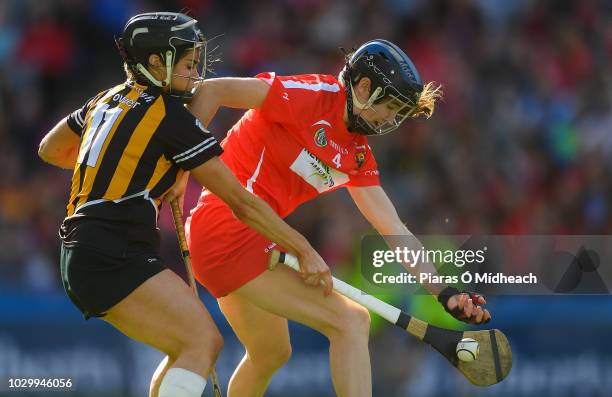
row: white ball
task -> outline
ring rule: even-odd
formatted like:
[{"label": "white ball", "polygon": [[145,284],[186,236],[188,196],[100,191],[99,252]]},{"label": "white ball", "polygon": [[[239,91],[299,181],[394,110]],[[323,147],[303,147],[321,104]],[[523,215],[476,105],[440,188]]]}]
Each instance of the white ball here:
[{"label": "white ball", "polygon": [[468,362],[473,361],[477,359],[479,354],[479,343],[475,340],[471,338],[464,338],[457,344],[456,351],[457,356],[461,361]]}]

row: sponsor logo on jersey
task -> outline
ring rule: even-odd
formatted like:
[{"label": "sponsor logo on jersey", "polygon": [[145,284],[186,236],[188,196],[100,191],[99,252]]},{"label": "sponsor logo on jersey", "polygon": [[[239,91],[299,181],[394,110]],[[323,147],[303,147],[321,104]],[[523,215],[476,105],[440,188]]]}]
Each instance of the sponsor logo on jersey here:
[{"label": "sponsor logo on jersey", "polygon": [[328,143],[326,134],[325,129],[324,127],[318,129],[315,133],[314,138],[315,144],[320,147],[325,147]]},{"label": "sponsor logo on jersey", "polygon": [[330,138],[329,141],[330,146],[343,155],[344,155],[348,154],[348,149],[342,147]]},{"label": "sponsor logo on jersey", "polygon": [[349,181],[348,175],[342,172],[328,166],[306,149],[303,149],[290,167],[291,170],[303,178],[309,184],[315,188],[320,193],[324,192],[331,189],[336,186],[341,186]]},{"label": "sponsor logo on jersey", "polygon": [[121,104],[123,104],[128,107],[133,108],[134,108],[141,104],[136,100],[130,99],[120,94],[115,94],[112,99],[113,101],[118,102]]},{"label": "sponsor logo on jersey", "polygon": [[146,92],[142,92],[141,94],[140,92],[140,98],[142,98],[146,101],[145,102],[149,103],[155,99],[155,96],[147,94]]},{"label": "sponsor logo on jersey", "polygon": [[139,93],[139,98],[143,99],[148,103],[152,102],[156,97],[153,95],[147,94],[143,89],[138,86],[135,85],[130,82],[129,81],[126,85],[135,90]]}]

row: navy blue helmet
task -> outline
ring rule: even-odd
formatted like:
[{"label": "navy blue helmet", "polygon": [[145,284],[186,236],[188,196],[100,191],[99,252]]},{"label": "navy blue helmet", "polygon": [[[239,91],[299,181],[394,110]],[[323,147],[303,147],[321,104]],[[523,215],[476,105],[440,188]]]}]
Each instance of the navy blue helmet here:
[{"label": "navy blue helmet", "polygon": [[[347,62],[342,74],[347,94],[347,108],[349,120],[349,129],[354,132],[366,135],[380,135],[388,133],[398,128],[400,124],[414,112],[423,88],[423,83],[415,66],[408,56],[396,45],[386,40],[377,39],[366,42],[347,58]],[[361,111],[368,109],[374,104],[386,103],[393,100],[395,109],[399,109],[394,117],[379,125],[369,122],[353,112],[354,107]],[[370,78],[371,84],[370,96],[366,103],[360,103],[352,88],[364,77]]]},{"label": "navy blue helmet", "polygon": [[[202,59],[199,66],[205,66],[205,40],[196,20],[182,13],[160,12],[138,14],[131,18],[126,24],[121,38],[116,39],[117,46],[126,64],[135,75],[139,82],[147,84],[151,83],[160,87],[169,85],[172,77],[173,67],[186,51],[199,49],[199,54]],[[158,54],[165,63],[167,75],[164,81],[158,80],[147,71],[148,59],[151,54]]]}]

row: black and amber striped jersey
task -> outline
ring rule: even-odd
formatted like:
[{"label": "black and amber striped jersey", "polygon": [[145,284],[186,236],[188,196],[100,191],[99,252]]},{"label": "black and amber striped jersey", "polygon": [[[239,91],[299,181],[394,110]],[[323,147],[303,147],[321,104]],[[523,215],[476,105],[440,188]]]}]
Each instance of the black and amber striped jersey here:
[{"label": "black and amber striped jersey", "polygon": [[[129,81],[100,93],[91,99],[82,107],[69,115],[67,121],[71,129],[82,137],[76,165],[73,173],[70,197],[67,207],[67,215],[94,213],[97,219],[104,219],[107,205],[99,205],[106,203],[119,203],[133,199],[141,199],[143,204],[158,206],[160,198],[175,182],[179,169],[189,170],[202,164],[214,156],[221,154],[222,150],[214,136],[203,127],[194,116],[190,114],[179,99],[163,93],[159,87],[141,85]],[[112,210],[108,210],[108,218],[112,220],[116,217]]]}]

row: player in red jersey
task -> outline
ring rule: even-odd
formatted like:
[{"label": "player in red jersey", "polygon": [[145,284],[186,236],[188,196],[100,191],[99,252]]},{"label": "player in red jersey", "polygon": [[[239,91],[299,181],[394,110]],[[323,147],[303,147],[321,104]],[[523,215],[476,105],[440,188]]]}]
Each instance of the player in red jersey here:
[{"label": "player in red jersey", "polygon": [[[346,186],[361,212],[382,235],[411,235],[380,185],[377,165],[367,141],[367,135],[383,135],[396,129],[407,118],[432,115],[439,90],[433,83],[423,85],[416,69],[405,53],[395,45],[384,40],[375,40],[364,44],[350,56],[339,78],[316,74],[284,77],[263,73],[254,78],[224,78],[205,81],[195,94],[189,109],[206,125],[220,106],[249,109],[230,131],[222,144],[224,152],[221,158],[247,190],[265,200],[283,218],[302,203],[326,192]],[[275,244],[236,219],[226,204],[205,189],[187,224],[188,236],[196,277],[218,300],[221,309],[246,349],[246,354],[231,379],[228,392],[229,397],[262,396],[274,372],[287,361],[291,351],[287,323],[288,318],[311,327],[325,335],[330,340],[330,361],[333,381],[338,396],[371,396],[371,374],[368,348],[369,316],[367,310],[333,291],[330,295],[328,274],[304,265],[301,270],[302,283],[298,274],[286,268],[266,273],[268,254]],[[462,294],[450,287],[441,291],[429,285],[449,313],[467,322],[480,323],[490,320],[490,314],[478,305],[485,303],[484,297]],[[322,280],[327,281],[327,296],[310,286],[318,286]]]}]

